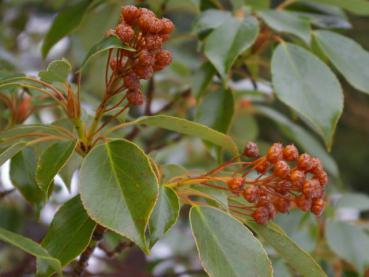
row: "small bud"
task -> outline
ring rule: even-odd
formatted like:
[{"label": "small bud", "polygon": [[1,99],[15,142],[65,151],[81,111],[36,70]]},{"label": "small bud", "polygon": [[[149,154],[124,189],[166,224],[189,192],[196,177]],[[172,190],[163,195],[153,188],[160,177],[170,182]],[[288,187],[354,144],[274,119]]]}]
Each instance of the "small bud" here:
[{"label": "small bud", "polygon": [[130,90],[132,91],[128,91],[127,95],[127,99],[130,104],[135,106],[142,105],[144,102],[144,97],[143,93],[139,90]]},{"label": "small bud", "polygon": [[282,160],[283,156],[283,148],[282,144],[278,143],[274,143],[269,149],[267,154],[267,158],[271,163],[275,163],[279,161],[280,160]]},{"label": "small bud", "polygon": [[283,151],[283,158],[288,161],[293,161],[297,159],[299,154],[297,148],[292,144],[286,146]]},{"label": "small bud", "polygon": [[140,88],[140,84],[139,80],[137,76],[134,72],[130,72],[128,75],[124,76],[123,80],[124,82],[125,87],[131,90],[138,90]]},{"label": "small bud", "polygon": [[257,163],[256,167],[255,165],[255,169],[258,173],[262,174],[265,174],[270,165],[270,164],[267,160],[263,160],[263,161]]},{"label": "small bud", "polygon": [[290,182],[286,180],[282,180],[278,182],[277,182],[274,188],[276,192],[281,193],[279,194],[284,194],[290,191],[291,190],[291,186],[292,186]]},{"label": "small bud", "polygon": [[300,155],[297,162],[297,167],[302,170],[304,171],[308,171],[311,170],[312,166],[313,166],[311,158],[311,156],[305,153],[305,154]]},{"label": "small bud", "polygon": [[315,199],[312,201],[311,212],[318,216],[322,216],[321,215],[324,209],[324,200],[320,198],[316,199]]},{"label": "small bud", "polygon": [[248,142],[245,147],[243,153],[246,157],[255,158],[257,158],[259,155],[259,150],[257,144],[253,142]]},{"label": "small bud", "polygon": [[246,200],[251,203],[255,203],[258,199],[258,189],[256,187],[252,186],[247,188],[243,191],[243,196],[245,199]]},{"label": "small bud", "polygon": [[123,42],[128,43],[133,39],[135,34],[134,30],[130,26],[123,24],[118,24],[116,27],[115,31],[118,36]]},{"label": "small bud", "polygon": [[290,175],[290,179],[293,185],[297,187],[298,187],[302,186],[305,180],[305,174],[302,170],[293,169]]},{"label": "small bud", "polygon": [[286,178],[290,173],[290,168],[289,166],[285,161],[281,160],[277,162],[276,161],[274,168],[273,175],[283,179],[284,178]]},{"label": "small bud", "polygon": [[310,198],[306,198],[303,193],[301,195],[295,198],[294,201],[297,207],[301,209],[302,211],[306,212],[310,210],[312,201],[311,200]]},{"label": "small bud", "polygon": [[156,35],[146,35],[145,38],[145,47],[149,50],[153,50],[160,49],[162,46],[163,41],[161,37],[162,36]]},{"label": "small bud", "polygon": [[261,224],[266,224],[268,222],[269,218],[269,212],[267,208],[265,207],[258,207],[254,212],[252,215],[256,223]]},{"label": "small bud", "polygon": [[235,177],[229,181],[228,182],[227,184],[230,190],[231,191],[238,194],[239,193],[241,192],[244,185],[245,181],[242,177]]},{"label": "small bud", "polygon": [[291,207],[291,201],[282,197],[276,197],[273,202],[273,203],[275,207],[278,212],[284,213],[288,212]]},{"label": "small bud", "polygon": [[135,23],[139,17],[141,12],[138,8],[132,5],[126,5],[128,6],[124,6],[121,10],[121,15],[124,20],[126,23],[131,25]]},{"label": "small bud", "polygon": [[162,34],[168,34],[172,32],[175,28],[175,26],[172,21],[166,18],[162,18],[164,19],[161,19],[162,25],[163,27],[161,31]]}]

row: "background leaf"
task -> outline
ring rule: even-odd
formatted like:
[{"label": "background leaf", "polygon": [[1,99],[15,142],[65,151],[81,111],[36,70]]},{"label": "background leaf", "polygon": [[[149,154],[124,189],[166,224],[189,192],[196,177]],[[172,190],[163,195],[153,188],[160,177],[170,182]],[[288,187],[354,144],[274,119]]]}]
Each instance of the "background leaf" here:
[{"label": "background leaf", "polygon": [[369,235],[363,230],[356,226],[352,224],[330,220],[328,220],[326,227],[326,238],[329,246],[337,255],[341,257],[348,262],[355,266],[355,268],[359,271],[361,275],[364,275],[365,270],[369,267],[369,256],[367,255],[369,247]]},{"label": "background leaf", "polygon": [[[58,274],[58,276],[62,276],[61,269],[61,265],[59,261],[51,256],[44,248],[35,242],[29,239],[17,234],[13,233],[2,228],[0,228],[0,240],[15,246],[28,253],[36,257],[41,260],[55,270]],[[40,270],[39,276],[44,276],[45,272]]]},{"label": "background leaf", "polygon": [[266,23],[271,28],[278,32],[284,32],[293,34],[302,39],[309,46],[311,38],[310,31],[310,22],[305,18],[301,17],[296,14],[287,11],[266,10],[258,13],[261,17]]},{"label": "background leaf", "polygon": [[46,70],[47,71],[43,71],[39,72],[39,77],[44,81],[49,83],[58,82],[64,83],[67,79],[72,69],[72,67],[70,63],[65,59],[61,59],[63,60],[56,60],[51,62],[48,66]]},{"label": "background leaf", "polygon": [[[56,213],[51,223],[47,233],[41,243],[42,246],[54,257],[58,259],[63,267],[68,264],[83,252],[88,245],[90,241],[96,225],[88,216],[82,205],[79,195],[78,195],[64,203],[62,207]],[[42,268],[48,277],[56,270],[47,265],[44,260],[38,259],[38,268]]]},{"label": "background leaf", "polygon": [[192,93],[198,100],[203,95],[206,90],[206,89],[211,82],[213,78],[216,73],[216,71],[212,64],[209,62],[205,62],[195,71],[193,80],[192,89]]},{"label": "background leaf", "polygon": [[168,232],[170,228],[174,225],[178,218],[180,205],[179,200],[175,192],[171,189],[162,185],[159,190],[159,197],[152,214],[150,218],[149,226],[150,234],[150,245],[152,246]]},{"label": "background leaf", "polygon": [[[232,18],[227,20],[215,29],[206,39],[204,53],[217,70],[224,80],[225,80],[230,69],[238,56],[250,47],[255,41],[259,31],[257,20],[253,17],[248,16],[246,19]],[[221,43],[226,42],[228,43]]]},{"label": "background leaf", "polygon": [[310,276],[319,277],[326,277],[326,274],[312,256],[306,252],[301,248],[292,240],[276,225],[271,223],[266,226],[260,225],[254,223],[248,222],[247,225],[250,226],[252,230],[256,232],[257,235],[261,237],[277,251],[288,263],[291,267],[295,269],[297,273],[301,274],[301,276],[310,277]]},{"label": "background leaf", "polygon": [[28,147],[22,151],[15,155],[12,159],[10,163],[10,172],[9,172],[12,183],[20,192],[24,198],[34,205],[39,209],[40,209],[47,197],[47,193],[43,192],[38,186],[35,178],[35,174],[37,162],[37,159],[35,151],[32,148]]},{"label": "background leaf", "polygon": [[228,136],[201,124],[181,118],[171,116],[163,115],[159,115],[153,116],[142,117],[131,123],[132,125],[141,124],[158,127],[177,132],[183,134],[189,135],[200,138],[230,151],[234,156],[238,156],[238,151],[237,147],[232,138]]},{"label": "background leaf", "polygon": [[216,209],[208,207],[195,206],[191,208],[190,216],[191,227],[200,256],[201,261],[204,268],[209,275],[215,277],[239,277],[243,276],[247,273],[248,276],[272,276],[272,271],[271,264],[266,253],[261,244],[253,235],[252,233],[239,222],[228,215]]},{"label": "background leaf", "polygon": [[124,236],[132,240],[141,248],[147,252],[145,233],[146,226],[157,199],[158,191],[158,182],[148,159],[142,150],[134,144],[125,140],[114,140],[110,142],[96,146],[83,160],[80,172],[80,191],[82,202],[90,217],[99,224]]},{"label": "background leaf", "polygon": [[229,128],[231,123],[234,112],[234,97],[232,91],[221,88],[220,90],[212,92],[206,95],[203,100],[198,107],[196,115],[196,121],[218,131],[224,133],[228,133]]},{"label": "background leaf", "polygon": [[81,22],[88,8],[92,1],[88,0],[79,0],[73,3],[72,5],[68,6],[57,15],[53,22],[44,39],[42,47],[42,55],[44,59],[51,49],[57,42],[77,28]]},{"label": "background leaf", "polygon": [[51,183],[56,175],[64,166],[68,161],[73,153],[76,146],[77,141],[60,141],[54,143],[47,148],[40,156],[37,163],[36,177],[37,183],[42,190],[47,192]]},{"label": "background leaf", "polygon": [[105,38],[104,38],[92,47],[87,54],[82,63],[79,70],[81,70],[84,68],[91,58],[99,54],[109,50],[112,49],[124,49],[130,51],[135,51],[134,49],[122,43],[122,42],[118,37],[114,36],[109,36]]},{"label": "background leaf", "polygon": [[314,34],[320,47],[334,65],[343,75],[350,84],[355,88],[363,92],[369,93],[369,53],[365,50],[355,41],[347,37],[328,31],[316,31]]},{"label": "background leaf", "polygon": [[337,79],[328,67],[315,56],[306,50],[298,46],[286,43],[281,43],[274,52],[272,60],[272,67],[273,85],[276,93],[279,99],[298,113],[302,115],[316,130],[323,138],[329,150],[332,145],[333,137],[337,123],[342,113],[343,107],[343,99],[342,90]]},{"label": "background leaf", "polygon": [[299,1],[306,2],[313,2],[321,4],[326,4],[340,7],[345,9],[355,14],[360,15],[369,15],[369,2],[365,0],[349,0],[351,1],[343,0],[301,0]]}]

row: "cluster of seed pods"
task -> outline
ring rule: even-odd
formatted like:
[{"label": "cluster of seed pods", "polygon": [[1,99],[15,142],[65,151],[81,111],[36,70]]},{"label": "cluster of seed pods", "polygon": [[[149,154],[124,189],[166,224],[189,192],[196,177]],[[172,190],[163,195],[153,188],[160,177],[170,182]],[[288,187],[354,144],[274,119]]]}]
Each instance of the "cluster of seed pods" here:
[{"label": "cluster of seed pods", "polygon": [[319,159],[308,154],[299,154],[298,149],[293,145],[284,146],[279,143],[274,143],[268,150],[265,156],[260,156],[257,145],[252,142],[248,142],[242,155],[248,159],[248,161],[240,162],[228,162],[214,170],[210,171],[210,175],[213,175],[215,181],[223,180],[217,174],[227,167],[232,168],[232,177],[227,179],[225,189],[229,191],[235,200],[242,197],[245,201],[238,201],[230,204],[230,208],[232,212],[251,216],[258,224],[265,224],[276,216],[277,213],[287,213],[291,208],[296,207],[306,212],[310,211],[319,217],[324,209],[324,188],[328,181],[328,177]]},{"label": "cluster of seed pods", "polygon": [[171,33],[175,27],[171,20],[164,18],[158,19],[153,12],[144,8],[139,8],[132,5],[122,7],[120,21],[114,30],[110,30],[109,34],[115,35],[126,45],[136,51],[131,51],[123,49],[119,49],[115,57],[109,60],[110,67],[114,74],[123,80],[124,87],[127,91],[127,99],[130,104],[135,105],[141,105],[144,101],[144,96],[140,89],[140,80],[147,80],[151,78],[154,72],[162,70],[172,62],[172,53],[162,48],[164,42],[168,40]]}]

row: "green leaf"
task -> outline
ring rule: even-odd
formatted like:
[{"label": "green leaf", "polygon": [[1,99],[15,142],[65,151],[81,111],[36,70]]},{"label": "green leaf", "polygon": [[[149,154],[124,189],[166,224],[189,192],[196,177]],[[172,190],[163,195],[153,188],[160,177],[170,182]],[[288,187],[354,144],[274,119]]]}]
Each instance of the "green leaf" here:
[{"label": "green leaf", "polygon": [[343,96],[340,84],[336,77],[329,68],[315,56],[306,50],[298,46],[286,43],[281,43],[274,52],[272,60],[272,69],[273,85],[279,99],[306,119],[323,138],[328,149],[332,146],[333,137],[337,123],[342,113],[343,107]]},{"label": "green leaf", "polygon": [[368,254],[369,244],[369,235],[365,231],[361,229],[357,226],[347,223],[330,220],[328,220],[326,226],[326,236],[327,242],[332,251],[336,253],[337,255],[353,265],[357,269],[359,273],[363,276],[365,271],[369,265],[369,258]]},{"label": "green leaf", "polygon": [[111,230],[132,240],[141,248],[145,251],[148,251],[145,238],[145,230],[158,195],[158,182],[155,175],[148,158],[140,148],[131,142],[124,140],[114,140],[107,143],[96,146],[83,160],[80,172],[80,189],[81,199],[90,217],[99,224]]},{"label": "green leaf", "polygon": [[49,135],[54,136],[69,138],[65,134],[63,130],[55,127],[56,126],[51,125],[33,124],[28,125],[20,125],[10,129],[0,132],[0,148],[4,148],[9,147],[19,142],[25,142],[33,140],[38,138],[41,136]]},{"label": "green leaf", "polygon": [[221,25],[223,22],[232,18],[232,14],[228,11],[214,10],[216,9],[209,9],[202,13],[200,17],[194,26],[194,30],[200,34],[205,33],[214,29]]},{"label": "green leaf", "polygon": [[150,236],[150,245],[151,247],[168,232],[170,228],[174,225],[178,218],[180,205],[179,204],[179,200],[175,192],[171,189],[167,187],[161,186],[159,190],[159,197],[153,212],[151,216],[149,224]]},{"label": "green leaf", "polygon": [[369,198],[367,195],[359,193],[346,193],[338,200],[335,206],[338,208],[350,208],[357,209],[361,211],[365,211],[369,210]]},{"label": "green leaf", "polygon": [[316,156],[320,158],[324,166],[330,174],[339,179],[339,171],[336,163],[333,158],[329,155],[319,142],[307,131],[305,129],[294,123],[282,114],[278,112],[267,107],[257,106],[257,112],[267,117],[276,122],[276,123],[284,134],[292,141],[296,143],[301,147],[308,153],[312,155]]},{"label": "green leaf", "polygon": [[[205,199],[214,201],[217,205],[223,209],[227,210],[228,208],[228,195],[226,191],[224,191],[202,185],[196,185],[196,184],[191,186],[191,190],[188,188],[184,189],[188,192],[190,192],[197,196],[205,198]],[[193,193],[193,191],[195,191],[198,193]]]},{"label": "green leaf", "polygon": [[45,37],[42,47],[42,55],[45,59],[50,50],[57,42],[77,28],[80,24],[92,1],[88,0],[80,0],[68,6],[57,15],[52,24]]},{"label": "green leaf", "polygon": [[80,67],[79,71],[80,71],[84,68],[91,58],[99,54],[107,51],[111,49],[123,49],[134,52],[136,50],[124,44],[118,37],[114,36],[108,36],[100,41],[91,48],[84,59]]},{"label": "green leaf", "polygon": [[16,143],[11,146],[0,152],[0,166],[4,164],[5,162],[13,157],[27,146],[25,142],[19,142],[17,143]]},{"label": "green leaf", "polygon": [[258,22],[254,17],[249,16],[245,19],[235,18],[228,19],[219,26],[206,38],[204,53],[217,70],[225,81],[228,73],[238,56],[248,49],[255,41],[259,31]]},{"label": "green leaf", "polygon": [[310,3],[313,2],[321,4],[326,4],[334,6],[337,6],[347,10],[355,14],[360,15],[369,15],[369,2],[365,0],[349,0],[351,1],[343,0],[300,0],[299,1],[306,2]]},{"label": "green leaf", "polygon": [[[46,235],[42,241],[41,244],[52,256],[58,259],[63,267],[70,263],[72,261],[86,249],[90,241],[96,225],[88,216],[82,205],[79,195],[78,195],[73,198],[63,204],[63,205],[56,213]],[[38,269],[43,268],[45,275],[49,276],[56,271],[42,260],[38,260]]]},{"label": "green leaf", "polygon": [[48,66],[46,70],[47,71],[40,71],[39,74],[40,79],[48,83],[59,82],[63,83],[67,81],[68,76],[70,73],[72,69],[72,67],[68,60],[67,60],[63,58],[62,60],[56,60],[51,62]]},{"label": "green leaf", "polygon": [[221,88],[219,91],[212,92],[205,96],[202,102],[198,107],[196,115],[196,121],[218,131],[224,133],[228,133],[229,128],[231,123],[234,112],[234,97],[232,91]]},{"label": "green leaf", "polygon": [[279,228],[279,226],[271,223],[266,226],[261,225],[254,223],[248,222],[247,224],[256,234],[262,238],[276,250],[299,275],[307,277],[313,276],[316,277],[325,277],[327,276],[318,263],[314,260],[312,256],[306,252],[301,248]]},{"label": "green leaf", "polygon": [[38,160],[36,172],[36,179],[39,186],[43,191],[47,192],[51,183],[58,172],[63,168],[70,158],[73,153],[77,143],[77,141],[60,141],[54,143],[47,148],[40,156]]},{"label": "green leaf", "polygon": [[191,228],[194,236],[199,253],[202,265],[209,276],[218,277],[231,277],[252,276],[272,276],[272,267],[267,255],[260,242],[254,237],[252,233],[239,222],[225,213],[213,208],[207,207],[195,206],[191,208],[190,215]]},{"label": "green leaf", "polygon": [[158,115],[156,116],[152,116],[142,117],[131,123],[132,125],[141,124],[158,127],[177,132],[183,134],[189,135],[197,137],[221,147],[230,151],[234,156],[238,156],[238,149],[233,140],[228,136],[217,131],[207,127],[201,124],[184,119],[165,115]]},{"label": "green leaf", "polygon": [[316,31],[315,34],[318,44],[326,55],[334,65],[343,75],[350,84],[355,88],[363,92],[369,93],[369,72],[368,68],[369,60],[369,53],[353,40],[347,37],[328,31]]},{"label": "green leaf", "polygon": [[37,160],[35,151],[32,148],[28,147],[23,150],[23,151],[16,154],[12,159],[10,163],[10,178],[14,186],[18,189],[25,199],[38,208],[43,204],[47,196],[47,194],[40,189],[37,184],[35,179],[36,163]]},{"label": "green leaf", "polygon": [[246,5],[250,6],[255,10],[261,10],[268,9],[270,6],[270,0],[245,0],[243,1],[247,4]]},{"label": "green leaf", "polygon": [[273,29],[278,32],[284,32],[293,34],[302,39],[309,46],[311,38],[310,31],[310,23],[308,19],[301,17],[296,14],[287,11],[265,10],[258,13],[261,17],[266,23],[268,25]]},{"label": "green leaf", "polygon": [[193,75],[192,94],[199,100],[204,93],[209,84],[211,83],[212,79],[216,73],[216,71],[212,64],[209,62],[205,62],[195,71]]},{"label": "green leaf", "polygon": [[[31,255],[36,257],[41,260],[52,268],[58,273],[58,276],[62,276],[61,265],[59,261],[51,256],[44,248],[37,243],[29,239],[17,234],[11,232],[0,227],[0,240],[10,244],[17,247]],[[37,276],[45,276],[41,271]]]}]

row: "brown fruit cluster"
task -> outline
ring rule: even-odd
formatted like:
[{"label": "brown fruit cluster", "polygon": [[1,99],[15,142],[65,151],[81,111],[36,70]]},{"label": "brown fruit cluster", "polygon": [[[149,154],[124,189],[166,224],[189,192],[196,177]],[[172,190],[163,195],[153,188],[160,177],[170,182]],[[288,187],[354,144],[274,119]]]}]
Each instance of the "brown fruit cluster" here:
[{"label": "brown fruit cluster", "polygon": [[121,8],[121,18],[119,24],[110,33],[116,35],[123,43],[136,50],[134,52],[122,49],[118,50],[117,57],[110,60],[110,67],[114,73],[122,78],[124,86],[128,91],[127,99],[131,105],[140,105],[144,102],[144,97],[140,89],[140,80],[147,80],[151,78],[154,72],[160,71],[170,64],[172,60],[172,54],[168,50],[162,49],[163,43],[169,39],[169,35],[173,31],[175,27],[171,20],[165,18],[161,19],[157,18],[153,12],[144,8],[138,8],[132,5],[128,5]]},{"label": "brown fruit cluster", "polygon": [[[255,143],[250,142],[246,145],[243,155],[251,159],[251,161],[234,163],[234,167],[241,164],[241,169],[236,170],[231,179],[227,181],[227,187],[229,191],[237,197],[243,197],[249,204],[244,206],[240,205],[230,206],[232,212],[245,214],[245,210],[258,224],[265,224],[270,220],[274,218],[277,213],[287,213],[292,207],[296,207],[306,212],[310,211],[319,217],[324,210],[324,188],[328,181],[328,177],[319,159],[311,156],[305,153],[300,155],[297,149],[294,145],[290,145],[284,146],[279,143],[274,143],[268,150],[266,155],[259,157],[259,150]],[[249,177],[251,172],[256,172],[258,176],[253,178]],[[227,166],[232,166],[232,164],[227,164]]]}]

